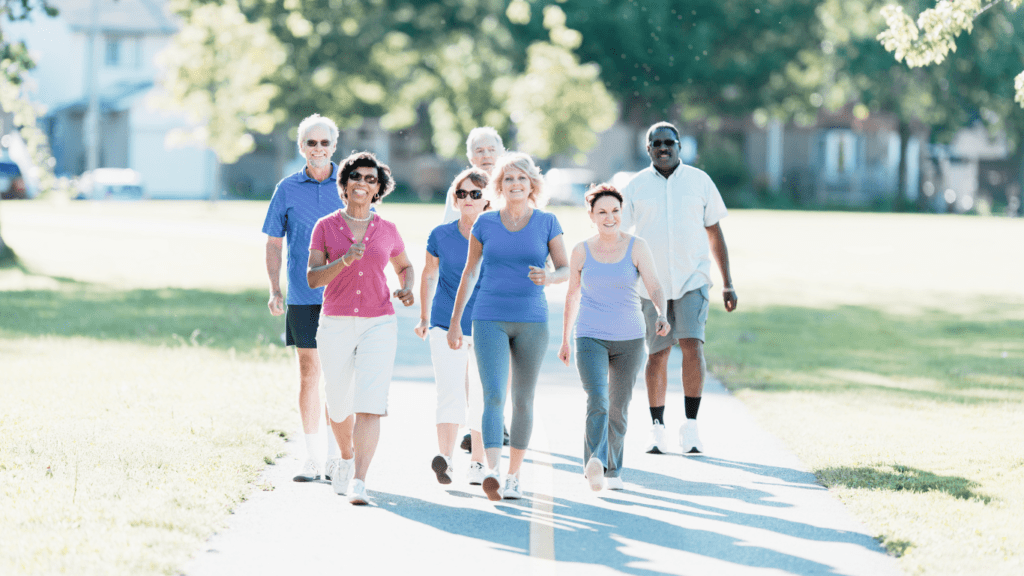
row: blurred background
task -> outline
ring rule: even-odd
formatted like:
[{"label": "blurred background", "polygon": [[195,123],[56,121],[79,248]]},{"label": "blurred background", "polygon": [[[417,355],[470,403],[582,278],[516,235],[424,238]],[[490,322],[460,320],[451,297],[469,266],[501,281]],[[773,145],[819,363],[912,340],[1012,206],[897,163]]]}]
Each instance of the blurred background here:
[{"label": "blurred background", "polygon": [[[335,160],[353,150],[371,150],[392,167],[398,182],[397,198],[412,202],[439,201],[452,177],[467,164],[463,141],[475,125],[495,126],[508,147],[532,153],[546,170],[554,202],[579,203],[588,183],[623,179],[648,164],[644,130],[655,121],[670,120],[681,128],[684,160],[709,172],[730,207],[911,211],[1016,216],[1021,214],[1024,114],[1014,99],[1013,77],[1024,68],[1024,15],[1003,2],[976,17],[973,31],[956,39],[956,53],[937,65],[910,70],[876,39],[886,27],[880,0],[777,0],[762,3],[727,0],[469,0],[432,2],[387,0],[0,0],[0,43],[4,85],[0,90],[0,190],[5,198],[34,198],[49,191],[79,198],[267,199],[279,179],[304,165],[295,143],[298,120],[317,111],[343,127]],[[912,16],[933,4],[905,0]]]}]

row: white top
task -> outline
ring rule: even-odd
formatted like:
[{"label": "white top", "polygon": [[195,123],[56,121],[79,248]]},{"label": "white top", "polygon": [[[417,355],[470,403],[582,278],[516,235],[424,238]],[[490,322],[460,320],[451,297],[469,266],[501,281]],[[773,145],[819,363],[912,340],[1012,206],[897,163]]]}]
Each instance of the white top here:
[{"label": "white top", "polygon": [[[624,201],[621,228],[645,239],[652,252],[659,281],[667,299],[680,299],[686,292],[713,284],[710,274],[711,258],[708,238],[705,228],[716,224],[728,214],[720,193],[710,177],[701,170],[681,163],[667,179],[652,166],[638,172],[622,190]],[[643,298],[650,299],[645,287],[641,282],[638,290]]]},{"label": "white top", "polygon": [[452,200],[453,195],[446,193],[446,201],[442,225],[458,219],[461,217],[461,212],[454,207],[453,198]]}]

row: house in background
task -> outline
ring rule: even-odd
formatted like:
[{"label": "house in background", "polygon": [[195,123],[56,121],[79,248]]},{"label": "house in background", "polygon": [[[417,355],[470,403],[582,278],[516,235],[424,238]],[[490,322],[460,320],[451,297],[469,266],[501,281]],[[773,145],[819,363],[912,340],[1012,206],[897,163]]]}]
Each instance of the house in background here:
[{"label": "house in background", "polygon": [[84,123],[89,100],[89,39],[93,24],[97,28],[94,55],[96,92],[99,109],[99,133],[98,166],[105,168],[130,168],[140,173],[147,196],[157,198],[208,198],[216,188],[218,166],[216,156],[209,150],[195,147],[169,147],[165,140],[170,131],[190,125],[183,114],[161,110],[152,104],[159,73],[155,63],[156,56],[170,41],[179,27],[163,0],[53,0],[60,13],[53,19],[37,13],[31,21],[5,24],[5,33],[12,39],[25,41],[38,66],[29,75],[34,88],[29,97],[47,107],[41,128],[47,133],[56,162],[54,169],[58,175],[79,176],[86,168],[86,146],[84,140]]}]

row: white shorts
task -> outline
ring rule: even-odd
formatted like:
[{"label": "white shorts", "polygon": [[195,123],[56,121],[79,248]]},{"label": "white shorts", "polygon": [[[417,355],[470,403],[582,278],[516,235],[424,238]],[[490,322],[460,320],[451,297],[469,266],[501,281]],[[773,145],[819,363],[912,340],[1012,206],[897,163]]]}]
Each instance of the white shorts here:
[{"label": "white shorts", "polygon": [[324,376],[327,406],[331,420],[339,422],[356,413],[387,415],[387,401],[397,349],[397,321],[394,315],[370,318],[321,315],[317,335],[318,350]]},{"label": "white shorts", "polygon": [[463,347],[458,350],[453,350],[448,346],[447,331],[439,326],[429,329],[429,340],[437,390],[436,424],[453,423],[461,425],[468,423],[470,429],[480,431],[483,411],[483,394],[472,337],[463,335]]}]

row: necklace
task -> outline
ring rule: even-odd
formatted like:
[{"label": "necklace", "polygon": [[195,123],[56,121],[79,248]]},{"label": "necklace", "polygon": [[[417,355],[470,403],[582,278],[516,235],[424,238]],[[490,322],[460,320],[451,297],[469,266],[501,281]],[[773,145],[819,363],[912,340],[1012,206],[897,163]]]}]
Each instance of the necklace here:
[{"label": "necklace", "polygon": [[[521,221],[526,217],[532,213],[532,209],[528,207],[526,211],[517,219],[510,224],[507,228],[516,228]],[[506,217],[511,221],[511,215],[510,211],[506,210]]]},{"label": "necklace", "polygon": [[359,218],[349,215],[346,211],[342,211],[343,216],[353,221],[360,222],[367,222],[372,218],[373,214],[369,214],[366,218]]}]

